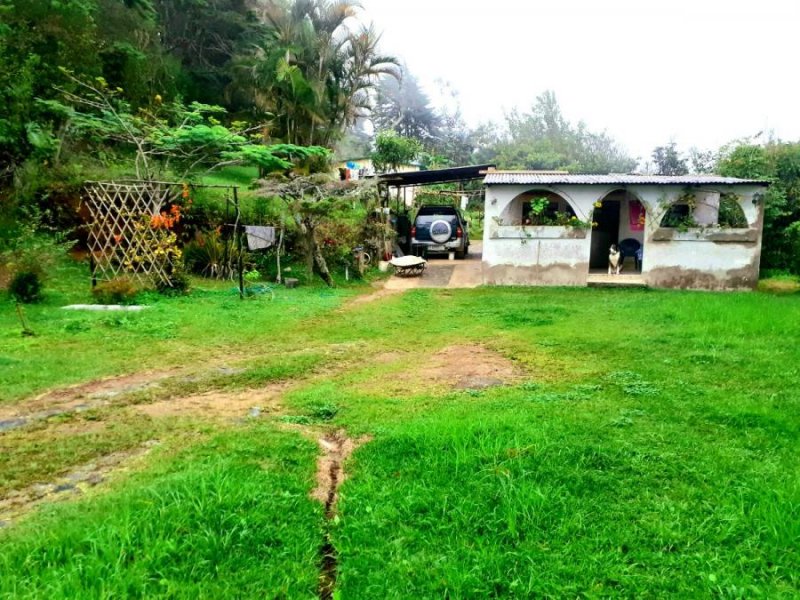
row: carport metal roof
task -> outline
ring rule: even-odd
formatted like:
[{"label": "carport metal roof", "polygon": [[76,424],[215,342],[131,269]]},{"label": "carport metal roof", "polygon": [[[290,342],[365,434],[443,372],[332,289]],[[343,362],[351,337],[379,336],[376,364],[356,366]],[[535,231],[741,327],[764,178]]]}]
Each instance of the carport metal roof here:
[{"label": "carport metal roof", "polygon": [[384,174],[379,176],[379,183],[394,187],[407,187],[464,181],[484,178],[488,170],[496,166],[491,164],[477,165],[422,171]]}]

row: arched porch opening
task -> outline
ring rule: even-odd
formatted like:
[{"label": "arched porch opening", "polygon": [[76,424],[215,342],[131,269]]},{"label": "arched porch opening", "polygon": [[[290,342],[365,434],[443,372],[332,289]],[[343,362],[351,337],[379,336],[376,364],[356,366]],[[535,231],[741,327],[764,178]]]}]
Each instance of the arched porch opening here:
[{"label": "arched porch opening", "polygon": [[576,215],[575,211],[566,198],[550,190],[536,189],[524,192],[515,197],[502,212],[501,217],[504,225],[513,225],[552,226],[563,225]]},{"label": "arched porch opening", "polygon": [[590,271],[608,272],[610,246],[615,245],[623,252],[623,272],[632,273],[640,273],[644,250],[646,210],[643,202],[633,193],[624,189],[617,189],[603,196],[595,205],[592,219],[593,223],[591,238],[590,263]]},{"label": "arched porch opening", "polygon": [[741,199],[737,194],[718,190],[701,189],[695,191],[691,190],[684,193],[669,205],[662,218],[660,224],[660,228],[675,228],[684,230],[697,227],[717,226],[723,228],[746,228],[750,226],[740,203]]}]

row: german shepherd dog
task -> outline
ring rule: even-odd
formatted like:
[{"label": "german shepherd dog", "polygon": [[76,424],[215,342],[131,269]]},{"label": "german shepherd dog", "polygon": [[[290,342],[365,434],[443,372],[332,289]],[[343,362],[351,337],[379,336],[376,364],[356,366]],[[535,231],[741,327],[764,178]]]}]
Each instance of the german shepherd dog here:
[{"label": "german shepherd dog", "polygon": [[622,267],[622,257],[621,253],[616,244],[612,244],[609,249],[608,272],[609,275],[619,275]]}]

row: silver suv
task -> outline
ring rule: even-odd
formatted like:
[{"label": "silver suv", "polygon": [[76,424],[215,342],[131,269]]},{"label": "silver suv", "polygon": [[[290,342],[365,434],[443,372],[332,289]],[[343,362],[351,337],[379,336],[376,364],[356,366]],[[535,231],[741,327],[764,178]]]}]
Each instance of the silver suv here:
[{"label": "silver suv", "polygon": [[429,205],[420,207],[411,230],[411,246],[412,254],[445,253],[454,252],[457,258],[462,259],[468,254],[469,246],[469,235],[467,223],[460,212],[455,207],[444,205]]}]

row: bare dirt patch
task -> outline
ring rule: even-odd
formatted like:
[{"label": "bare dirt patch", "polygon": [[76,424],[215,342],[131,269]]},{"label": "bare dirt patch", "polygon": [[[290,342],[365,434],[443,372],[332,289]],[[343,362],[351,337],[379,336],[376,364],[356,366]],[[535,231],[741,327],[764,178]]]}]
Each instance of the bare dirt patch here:
[{"label": "bare dirt patch", "polygon": [[9,492],[0,499],[0,529],[43,503],[79,496],[88,490],[110,479],[115,475],[131,468],[136,460],[147,454],[159,442],[152,440],[134,449],[112,453],[75,468],[68,473],[50,482],[34,484],[22,489]]},{"label": "bare dirt patch", "polygon": [[147,371],[121,376],[91,381],[83,384],[52,390],[33,398],[8,406],[0,406],[0,433],[53,417],[101,408],[111,405],[127,395],[161,386],[167,380],[175,380],[189,383],[199,381],[208,376],[232,376],[245,372],[244,368],[230,367],[221,362],[218,366],[201,371],[191,371],[187,369]]},{"label": "bare dirt patch", "polygon": [[433,354],[392,351],[379,354],[370,361],[370,365],[386,365],[381,376],[372,375],[357,385],[360,390],[383,397],[407,397],[411,394],[456,389],[478,390],[516,383],[528,377],[525,369],[519,364],[498,353],[479,344],[464,344],[447,347]]},{"label": "bare dirt patch", "polygon": [[360,306],[392,297],[403,293],[406,289],[402,288],[394,289],[392,288],[382,287],[370,293],[357,296],[342,307],[344,309]]},{"label": "bare dirt patch", "polygon": [[450,346],[431,356],[417,371],[417,377],[420,381],[443,385],[460,389],[482,389],[515,382],[523,376],[522,370],[509,359],[492,350],[476,344]]},{"label": "bare dirt patch", "polygon": [[376,364],[386,365],[396,363],[402,360],[407,359],[411,356],[410,353],[401,351],[388,351],[376,355],[371,361]]},{"label": "bare dirt patch", "polygon": [[280,412],[280,398],[290,387],[290,383],[283,382],[256,389],[250,389],[232,392],[213,391],[195,395],[159,401],[149,404],[136,405],[135,410],[152,418],[183,417],[188,416],[210,419],[233,419]]}]

